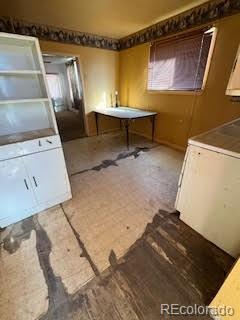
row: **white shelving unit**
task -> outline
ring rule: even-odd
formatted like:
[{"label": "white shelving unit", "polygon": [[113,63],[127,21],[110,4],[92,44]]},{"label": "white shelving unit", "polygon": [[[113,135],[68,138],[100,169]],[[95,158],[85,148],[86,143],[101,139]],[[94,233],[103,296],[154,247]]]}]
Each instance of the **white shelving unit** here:
[{"label": "white shelving unit", "polygon": [[11,75],[12,74],[17,74],[21,75],[28,74],[41,74],[43,73],[39,70],[1,70],[0,72],[0,76],[2,74],[6,75],[9,74]]},{"label": "white shelving unit", "polygon": [[[10,224],[72,197],[60,139],[53,109],[47,86],[45,71],[39,44],[36,38],[3,33],[0,33],[0,181],[0,228]],[[39,201],[39,192],[41,192],[41,201]],[[32,193],[33,199],[28,201]],[[23,206],[18,206],[20,201]],[[26,201],[23,199],[26,193]],[[54,177],[50,178],[53,173]]]}]

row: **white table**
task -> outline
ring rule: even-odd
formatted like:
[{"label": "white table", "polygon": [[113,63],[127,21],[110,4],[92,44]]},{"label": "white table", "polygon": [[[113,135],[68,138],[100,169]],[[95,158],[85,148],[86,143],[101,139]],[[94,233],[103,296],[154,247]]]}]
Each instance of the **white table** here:
[{"label": "white table", "polygon": [[126,142],[128,150],[129,148],[129,129],[130,123],[134,120],[142,118],[146,118],[148,117],[151,119],[152,123],[152,142],[154,138],[155,124],[155,118],[157,114],[156,112],[152,112],[144,110],[120,106],[118,107],[114,107],[98,108],[94,110],[95,114],[96,125],[97,131],[97,135],[99,132],[99,127],[98,125],[99,115],[102,115],[110,117],[119,119],[120,120],[120,124],[124,123],[124,125],[126,132]]}]

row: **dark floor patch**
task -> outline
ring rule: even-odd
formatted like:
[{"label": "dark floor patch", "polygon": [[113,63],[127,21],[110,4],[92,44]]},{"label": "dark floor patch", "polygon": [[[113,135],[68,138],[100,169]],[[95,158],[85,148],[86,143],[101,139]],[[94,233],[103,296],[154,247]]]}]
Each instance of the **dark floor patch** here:
[{"label": "dark floor patch", "polygon": [[22,241],[28,240],[30,238],[33,227],[32,220],[33,219],[29,218],[13,225],[11,230],[7,235],[2,241],[3,248],[11,254],[15,253],[19,248],[21,245]]},{"label": "dark floor patch", "polygon": [[112,249],[109,256],[109,262],[112,267],[116,267],[118,263],[117,257],[114,251]]},{"label": "dark floor patch", "polygon": [[55,275],[50,262],[50,254],[52,249],[52,245],[50,240],[46,232],[43,228],[38,221],[37,215],[28,218],[20,222],[15,224],[8,235],[3,239],[3,248],[11,254],[15,252],[20,248],[22,241],[28,240],[31,236],[31,232],[36,232],[36,248],[38,256],[40,266],[42,270],[46,283],[48,290],[48,298],[49,304],[47,313],[41,316],[39,320],[51,319],[66,320],[72,308],[71,301],[67,292],[62,282],[61,277]]},{"label": "dark floor patch", "polygon": [[90,169],[96,171],[100,171],[102,169],[109,168],[107,167],[114,166],[118,166],[116,162],[116,160],[103,160],[101,164]]},{"label": "dark floor patch", "polygon": [[[109,256],[111,267],[93,280],[71,297],[72,303],[71,319],[76,320],[82,319],[91,320],[145,320],[186,319],[186,316],[172,316],[160,315],[160,303],[174,303],[182,305],[207,305],[217,292],[232,264],[234,259],[206,240],[181,221],[176,214],[170,214],[159,210],[152,223],[148,225],[143,235],[119,261],[112,250]],[[188,320],[203,319],[211,320],[209,316],[190,316]]]},{"label": "dark floor patch", "polygon": [[76,172],[71,175],[72,176],[84,173],[92,170],[97,171],[107,168],[111,166],[118,166],[117,162],[120,160],[128,158],[133,156],[135,159],[138,158],[141,152],[147,152],[152,148],[144,147],[136,147],[135,150],[134,150],[130,152],[125,152],[118,154],[118,156],[114,159],[113,160],[109,159],[103,160],[100,165],[95,166],[90,169],[86,169]]},{"label": "dark floor patch", "polygon": [[208,305],[217,292],[233,263],[234,259],[205,239],[181,221],[175,213],[171,214],[160,210],[151,223],[148,224],[143,235],[119,261],[112,250],[109,257],[111,267],[72,295],[67,294],[60,277],[54,275],[49,259],[49,255],[51,251],[51,243],[46,233],[35,218],[29,220],[27,230],[35,230],[37,237],[37,249],[40,263],[48,286],[49,298],[49,308],[47,313],[40,318],[40,320],[142,320],[187,319],[191,320],[204,319],[210,320],[209,316],[174,316],[160,315],[160,304],[173,303],[183,305]]},{"label": "dark floor patch", "polygon": [[39,320],[51,319],[54,318],[63,320],[67,318],[72,308],[71,301],[67,292],[62,282],[61,277],[55,275],[50,262],[50,254],[52,249],[52,245],[50,240],[46,232],[43,228],[38,221],[37,216],[34,216],[32,222],[33,220],[33,227],[36,233],[36,247],[38,255],[40,265],[43,272],[44,276],[48,289],[48,298],[49,304],[47,313],[41,316]]}]

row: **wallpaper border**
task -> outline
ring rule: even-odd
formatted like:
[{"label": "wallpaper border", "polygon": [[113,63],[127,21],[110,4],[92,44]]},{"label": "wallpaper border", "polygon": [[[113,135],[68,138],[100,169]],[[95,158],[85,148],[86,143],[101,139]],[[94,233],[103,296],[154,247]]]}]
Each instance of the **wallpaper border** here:
[{"label": "wallpaper border", "polygon": [[83,46],[98,48],[117,51],[119,48],[119,40],[111,38],[101,36],[93,34],[86,33],[69,30],[52,26],[28,22],[11,17],[2,16],[0,19],[0,32],[14,33],[17,34],[37,37],[40,39],[78,45]]},{"label": "wallpaper border", "polygon": [[203,4],[193,8],[180,14],[155,24],[128,36],[120,39],[120,50],[130,48],[140,44],[156,40],[162,37],[167,36],[188,30],[217,20],[231,15],[240,13],[240,0],[214,0]]}]

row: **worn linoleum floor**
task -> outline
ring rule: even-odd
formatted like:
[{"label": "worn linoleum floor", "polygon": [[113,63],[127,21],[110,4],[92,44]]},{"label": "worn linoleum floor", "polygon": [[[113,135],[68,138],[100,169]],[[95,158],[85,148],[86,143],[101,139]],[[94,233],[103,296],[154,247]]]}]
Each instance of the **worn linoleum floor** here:
[{"label": "worn linoleum floor", "polygon": [[178,219],[177,215],[173,214],[178,180],[184,155],[180,152],[158,145],[138,136],[131,135],[131,149],[127,150],[121,133],[117,132],[96,137],[73,140],[63,145],[72,187],[73,199],[9,227],[0,233],[1,240],[0,257],[0,320],[71,319],[135,320],[164,319],[159,313],[160,303],[190,303],[207,304],[217,291],[234,260],[204,239]]}]

